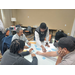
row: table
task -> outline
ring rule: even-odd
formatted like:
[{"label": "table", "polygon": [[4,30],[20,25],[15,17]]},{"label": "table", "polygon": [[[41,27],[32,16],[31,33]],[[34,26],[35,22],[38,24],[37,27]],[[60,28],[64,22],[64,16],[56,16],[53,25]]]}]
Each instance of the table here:
[{"label": "table", "polygon": [[[52,37],[53,35],[53,31],[57,31],[57,29],[49,28],[49,33],[51,30],[52,33]],[[37,27],[30,26],[32,27],[32,33],[34,33],[34,31],[33,30],[37,28]],[[22,25],[21,27],[26,28],[29,26]]]},{"label": "table", "polygon": [[[15,29],[11,30],[11,31],[13,35],[17,33],[16,32],[17,26]],[[22,28],[22,30],[25,30],[27,28]]]},{"label": "table", "polygon": [[[35,28],[37,27],[30,27],[32,28],[32,33],[34,33],[33,29],[34,30],[37,29]],[[28,26],[21,25],[23,26],[20,27],[27,28]]]},{"label": "table", "polygon": [[[47,57],[39,55],[36,54],[36,52],[38,51],[42,52],[42,50],[41,48],[42,47],[40,47],[36,44],[35,45],[35,41],[30,41],[30,43],[34,43],[30,45],[32,46],[28,49],[23,50],[26,51],[27,50],[28,52],[30,48],[33,48],[35,50],[30,53],[33,53],[37,55],[36,56],[38,60],[38,65],[55,65],[57,60],[57,57]],[[44,47],[46,48],[47,52],[52,51],[53,48],[56,52],[57,50],[58,49],[54,47],[52,43],[48,44],[50,45],[50,48]],[[32,59],[31,54],[28,55],[23,58],[25,58],[31,62],[32,62]],[[41,43],[45,46],[45,42],[43,42]],[[41,50],[38,50],[36,49],[40,48]],[[26,45],[27,45],[27,44],[26,43]]]}]

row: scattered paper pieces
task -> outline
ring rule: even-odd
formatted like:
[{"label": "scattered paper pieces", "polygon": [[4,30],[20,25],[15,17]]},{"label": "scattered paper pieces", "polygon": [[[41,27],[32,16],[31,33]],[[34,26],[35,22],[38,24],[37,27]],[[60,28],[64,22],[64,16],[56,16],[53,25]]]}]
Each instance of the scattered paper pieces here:
[{"label": "scattered paper pieces", "polygon": [[42,57],[42,59],[47,59],[44,57]]},{"label": "scattered paper pieces", "polygon": [[57,50],[52,48],[52,49],[50,50],[55,51]]},{"label": "scattered paper pieces", "polygon": [[36,48],[37,51],[38,49],[38,51],[42,49],[40,48]]},{"label": "scattered paper pieces", "polygon": [[37,43],[35,42],[31,42],[31,41],[28,43],[35,44]]}]

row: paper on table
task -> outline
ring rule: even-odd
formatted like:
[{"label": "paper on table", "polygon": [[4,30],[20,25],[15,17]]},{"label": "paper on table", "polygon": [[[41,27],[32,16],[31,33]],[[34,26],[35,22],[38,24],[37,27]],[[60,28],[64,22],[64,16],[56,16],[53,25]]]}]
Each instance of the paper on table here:
[{"label": "paper on table", "polygon": [[24,49],[23,52],[24,52],[28,51]]},{"label": "paper on table", "polygon": [[37,43],[35,42],[31,42],[31,41],[28,43],[35,44]]},{"label": "paper on table", "polygon": [[42,59],[47,59],[44,57],[42,57]]},{"label": "paper on table", "polygon": [[40,48],[36,48],[36,50],[40,51],[42,49]]},{"label": "paper on table", "polygon": [[52,48],[52,49],[50,50],[55,51],[57,50]]},{"label": "paper on table", "polygon": [[37,47],[37,45],[34,46]]}]

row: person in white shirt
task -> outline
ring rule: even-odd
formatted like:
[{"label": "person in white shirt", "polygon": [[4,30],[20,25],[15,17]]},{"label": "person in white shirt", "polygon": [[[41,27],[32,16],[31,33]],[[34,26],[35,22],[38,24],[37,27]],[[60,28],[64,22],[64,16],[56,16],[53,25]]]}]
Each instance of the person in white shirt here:
[{"label": "person in white shirt", "polygon": [[2,22],[0,18],[0,30],[3,34],[4,32],[4,27]]},{"label": "person in white shirt", "polygon": [[[12,37],[12,41],[16,39],[22,40],[26,42],[29,46],[31,45],[24,34],[23,35],[23,31],[21,27],[18,27],[16,31],[16,34]],[[25,48],[28,48],[26,45]]]},{"label": "person in white shirt", "polygon": [[48,43],[49,39],[49,30],[45,23],[41,23],[39,27],[37,29],[36,27],[35,34],[35,40],[37,44],[41,47],[43,52],[46,52],[46,50],[44,46],[42,45],[42,41],[43,43],[46,37],[46,45],[44,45],[50,47]]}]

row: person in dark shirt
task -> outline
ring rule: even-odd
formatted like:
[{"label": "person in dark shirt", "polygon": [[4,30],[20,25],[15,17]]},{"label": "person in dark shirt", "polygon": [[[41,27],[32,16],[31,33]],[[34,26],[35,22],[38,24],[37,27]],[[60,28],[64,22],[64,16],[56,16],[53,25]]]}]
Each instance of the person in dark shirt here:
[{"label": "person in dark shirt", "polygon": [[1,62],[1,65],[37,65],[38,63],[38,61],[35,54],[33,54],[31,55],[33,59],[32,62],[30,62],[24,58],[24,56],[29,55],[33,49],[31,48],[29,51],[23,52],[25,44],[25,42],[21,40],[16,39],[14,40],[13,40],[11,44],[10,49],[6,51],[3,55]]}]

